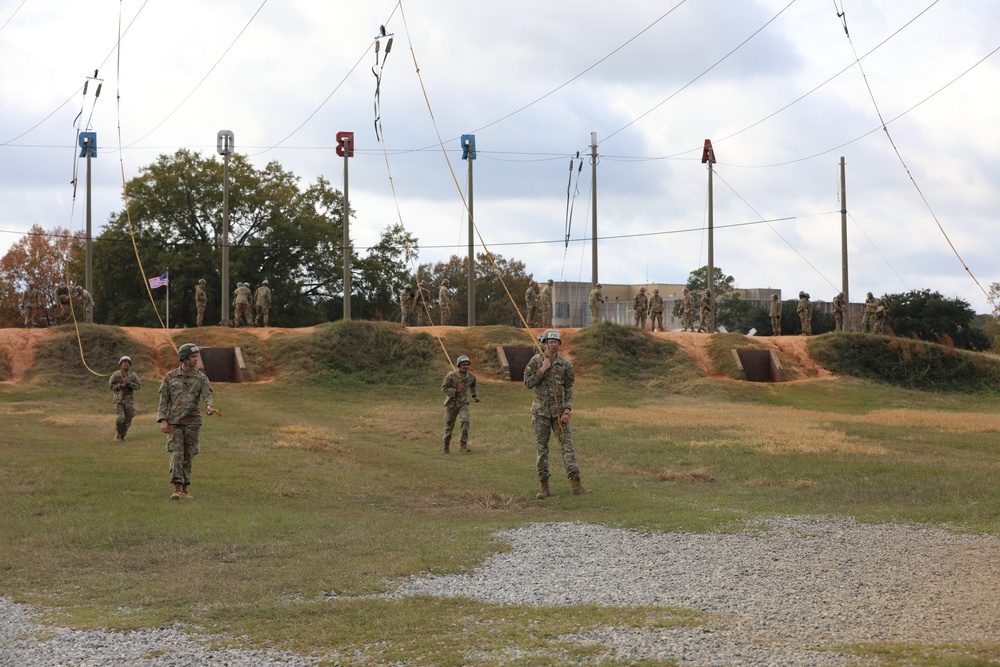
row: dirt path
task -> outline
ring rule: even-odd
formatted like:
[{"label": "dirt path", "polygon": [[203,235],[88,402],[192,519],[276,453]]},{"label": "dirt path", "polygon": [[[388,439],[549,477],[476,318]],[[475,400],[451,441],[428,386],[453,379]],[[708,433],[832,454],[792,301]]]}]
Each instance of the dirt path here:
[{"label": "dirt path", "polygon": [[11,370],[11,378],[4,382],[15,382],[21,379],[26,371],[34,363],[35,351],[39,342],[55,335],[50,329],[31,329],[5,328],[0,330],[0,352],[6,356],[10,364]]}]

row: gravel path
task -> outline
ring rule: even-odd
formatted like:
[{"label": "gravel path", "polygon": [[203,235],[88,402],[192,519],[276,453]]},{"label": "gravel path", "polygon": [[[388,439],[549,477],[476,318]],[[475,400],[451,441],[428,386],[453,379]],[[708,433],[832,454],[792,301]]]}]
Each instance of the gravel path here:
[{"label": "gravel path", "polygon": [[[513,545],[512,551],[491,557],[472,574],[413,578],[387,597],[418,594],[467,597],[504,605],[645,605],[681,607],[709,613],[707,626],[658,629],[602,628],[563,639],[600,645],[619,658],[674,660],[683,665],[860,665],[857,659],[840,651],[844,645],[861,642],[907,642],[934,645],[996,641],[1000,634],[1000,537],[954,534],[935,528],[888,524],[862,525],[843,519],[787,517],[763,522],[736,534],[641,533],[579,523],[535,524],[499,534]],[[225,665],[229,667],[314,664],[291,655],[259,651],[209,651],[203,641],[174,627],[127,634],[77,631],[33,625],[27,608],[0,598],[0,666],[45,667],[57,665],[148,666]]]}]

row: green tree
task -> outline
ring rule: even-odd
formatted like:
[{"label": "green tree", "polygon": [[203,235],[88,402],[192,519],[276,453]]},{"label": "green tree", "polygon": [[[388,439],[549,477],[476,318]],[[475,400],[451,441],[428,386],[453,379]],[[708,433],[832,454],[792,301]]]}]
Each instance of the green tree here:
[{"label": "green tree", "polygon": [[379,243],[369,249],[366,256],[352,265],[352,291],[357,294],[357,308],[352,304],[352,317],[368,319],[399,321],[401,314],[398,299],[403,286],[411,281],[409,265],[417,256],[419,250],[416,238],[397,223],[385,229]]},{"label": "green tree", "polygon": [[888,309],[886,327],[899,337],[914,337],[930,341],[948,343],[949,338],[958,348],[973,350],[989,350],[990,339],[986,332],[975,324],[976,314],[968,302],[959,298],[947,299],[938,292],[924,289],[900,294],[891,294],[883,297]]},{"label": "green tree", "polygon": [[[523,262],[513,259],[508,260],[497,254],[492,254],[492,264],[487,253],[477,253],[475,268],[475,302],[476,324],[482,326],[500,324],[514,326],[522,326],[518,311],[525,307],[521,299],[532,277],[526,273]],[[466,325],[468,321],[468,270],[466,258],[453,255],[447,261],[421,265],[418,269],[419,279],[424,281],[431,293],[431,302],[436,306],[431,312],[435,322],[439,321],[439,312],[436,303],[441,280],[448,277],[451,288],[451,325]]]},{"label": "green tree", "polygon": [[[299,178],[273,161],[258,171],[241,155],[229,158],[229,286],[220,285],[223,214],[223,169],[220,161],[183,149],[172,155],[162,155],[126,184],[129,209],[114,215],[94,244],[96,319],[109,323],[152,326],[158,323],[147,295],[132,242],[132,230],[147,279],[170,268],[171,322],[192,324],[195,320],[194,287],[201,277],[209,281],[208,323],[226,319],[220,311],[222,290],[233,291],[236,281],[258,286],[266,277],[274,293],[271,321],[288,327],[314,324],[325,319],[320,303],[343,296],[342,197],[322,176],[302,190]],[[165,291],[154,292],[162,314]]]}]

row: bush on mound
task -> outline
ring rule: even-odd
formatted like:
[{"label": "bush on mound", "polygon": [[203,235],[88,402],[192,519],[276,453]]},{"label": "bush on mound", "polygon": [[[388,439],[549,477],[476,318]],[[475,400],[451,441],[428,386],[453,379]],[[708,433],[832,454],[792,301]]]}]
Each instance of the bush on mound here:
[{"label": "bush on mound", "polygon": [[[154,353],[149,347],[133,339],[121,328],[114,326],[79,324],[79,341],[75,329],[71,324],[55,328],[55,335],[39,344],[32,367],[25,372],[25,379],[32,381],[37,380],[60,385],[91,386],[106,386],[110,376],[118,367],[118,359],[125,354],[133,360],[132,369],[144,380],[154,376]],[[83,361],[80,352],[81,346],[83,351]]]},{"label": "bush on mound", "polygon": [[342,320],[322,327],[310,334],[293,336],[276,336],[271,339],[271,353],[275,360],[278,375],[304,376],[316,382],[352,381],[370,384],[381,383],[404,383],[423,378],[432,371],[436,374],[443,371],[446,366],[441,349],[433,337],[425,333],[407,333],[399,324],[366,321]]},{"label": "bush on mound", "polygon": [[915,339],[851,333],[830,333],[808,341],[811,356],[836,374],[850,375],[896,386],[932,391],[973,393],[985,391],[1000,392],[1000,360],[980,353],[957,350],[946,337],[938,344]]},{"label": "bush on mound", "polygon": [[665,388],[702,376],[690,358],[678,352],[679,348],[676,343],[658,338],[636,327],[620,325],[605,321],[580,331],[573,336],[572,354],[575,366],[582,370],[590,370],[612,380],[652,382]]}]

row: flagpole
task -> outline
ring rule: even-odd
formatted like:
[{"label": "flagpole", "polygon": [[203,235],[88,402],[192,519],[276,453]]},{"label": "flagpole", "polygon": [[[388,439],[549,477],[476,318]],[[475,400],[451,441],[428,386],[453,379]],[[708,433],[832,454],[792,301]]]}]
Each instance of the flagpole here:
[{"label": "flagpole", "polygon": [[169,332],[169,321],[170,311],[169,294],[170,290],[169,271],[169,267],[167,267],[165,274],[167,276],[166,285],[166,327]]}]

